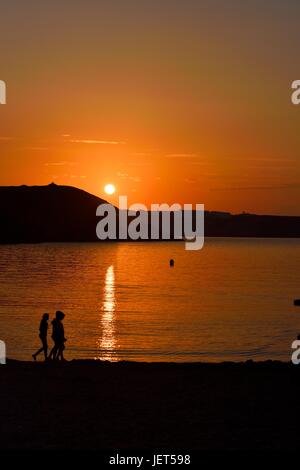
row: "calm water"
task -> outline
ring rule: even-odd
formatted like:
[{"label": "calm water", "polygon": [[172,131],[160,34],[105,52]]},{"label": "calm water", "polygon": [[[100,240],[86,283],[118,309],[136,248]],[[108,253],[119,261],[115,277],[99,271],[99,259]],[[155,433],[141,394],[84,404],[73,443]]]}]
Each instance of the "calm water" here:
[{"label": "calm water", "polygon": [[[52,315],[58,308],[66,313],[67,358],[91,358],[107,360],[168,361],[200,361],[281,359],[290,360],[290,344],[300,330],[300,308],[293,307],[293,299],[300,297],[300,240],[226,239],[207,239],[204,249],[198,252],[186,252],[182,243],[65,244],[0,246],[0,339],[6,340],[9,358],[30,359],[32,353],[39,344],[37,331],[41,314],[47,311]],[[169,258],[175,258],[175,269],[169,267]]]}]

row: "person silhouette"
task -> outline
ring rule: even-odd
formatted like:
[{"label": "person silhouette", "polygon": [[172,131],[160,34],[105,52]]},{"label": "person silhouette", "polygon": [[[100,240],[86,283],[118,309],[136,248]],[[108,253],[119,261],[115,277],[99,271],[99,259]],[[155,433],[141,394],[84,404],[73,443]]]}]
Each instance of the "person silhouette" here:
[{"label": "person silhouette", "polygon": [[54,342],[54,345],[51,351],[49,358],[55,360],[59,360],[65,361],[63,353],[65,347],[64,343],[67,341],[64,334],[64,327],[62,322],[65,316],[63,312],[57,310],[56,316],[52,322],[52,338]]},{"label": "person silhouette", "polygon": [[33,359],[36,361],[37,356],[44,351],[45,361],[47,361],[48,357],[47,358],[48,348],[47,338],[48,326],[49,314],[45,312],[42,317],[40,324],[39,331],[39,337],[42,343],[42,348],[39,349],[36,353],[32,355]]}]

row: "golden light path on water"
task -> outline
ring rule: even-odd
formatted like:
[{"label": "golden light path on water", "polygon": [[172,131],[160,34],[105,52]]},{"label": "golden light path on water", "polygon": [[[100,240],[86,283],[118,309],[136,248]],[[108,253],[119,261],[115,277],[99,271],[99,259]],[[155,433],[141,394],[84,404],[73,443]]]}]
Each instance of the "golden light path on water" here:
[{"label": "golden light path on water", "polygon": [[114,266],[112,265],[106,269],[103,296],[103,300],[101,308],[101,316],[100,327],[101,331],[98,343],[98,348],[99,352],[98,359],[110,361],[116,361],[117,359],[115,352],[115,309],[116,305],[115,292],[115,279]]}]

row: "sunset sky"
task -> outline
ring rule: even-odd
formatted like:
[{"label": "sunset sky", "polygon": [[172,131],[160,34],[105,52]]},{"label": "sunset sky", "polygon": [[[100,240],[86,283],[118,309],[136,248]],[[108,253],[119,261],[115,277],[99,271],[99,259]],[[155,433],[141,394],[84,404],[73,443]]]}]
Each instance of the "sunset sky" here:
[{"label": "sunset sky", "polygon": [[7,105],[0,105],[0,185],[44,185],[52,182],[79,187],[104,198],[103,186],[108,183],[116,184],[117,194],[106,199],[116,204],[118,194],[128,195],[130,202],[151,203],[204,203],[208,210],[300,215],[300,107],[291,104],[291,82],[300,78],[299,59],[299,30],[300,0],[243,0],[42,0],[12,0],[0,2],[0,78],[7,84]]}]

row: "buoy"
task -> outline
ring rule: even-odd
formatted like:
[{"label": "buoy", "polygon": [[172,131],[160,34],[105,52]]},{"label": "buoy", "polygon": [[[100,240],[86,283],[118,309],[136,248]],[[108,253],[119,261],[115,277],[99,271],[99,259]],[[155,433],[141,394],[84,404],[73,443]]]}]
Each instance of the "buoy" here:
[{"label": "buoy", "polygon": [[170,267],[174,267],[175,262],[174,261],[172,258],[170,261]]},{"label": "buoy", "polygon": [[300,306],[300,299],[295,299],[294,302],[294,306]]}]

